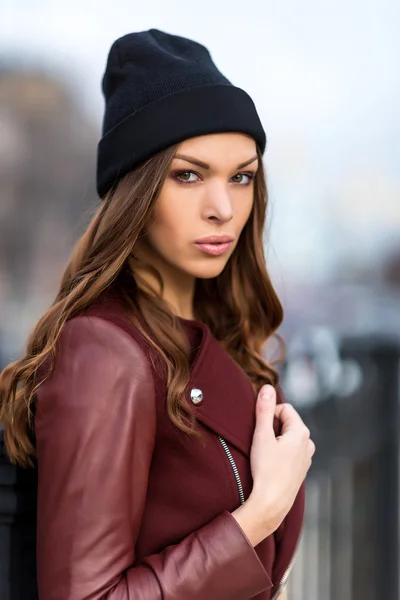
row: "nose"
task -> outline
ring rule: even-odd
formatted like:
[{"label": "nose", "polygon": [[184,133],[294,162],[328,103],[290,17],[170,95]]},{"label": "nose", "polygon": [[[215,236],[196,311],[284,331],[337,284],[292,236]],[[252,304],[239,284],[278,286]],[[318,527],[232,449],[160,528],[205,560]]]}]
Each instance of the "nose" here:
[{"label": "nose", "polygon": [[203,217],[208,220],[217,221],[224,223],[229,222],[233,217],[233,205],[228,185],[223,182],[214,181],[208,188],[204,202]]}]

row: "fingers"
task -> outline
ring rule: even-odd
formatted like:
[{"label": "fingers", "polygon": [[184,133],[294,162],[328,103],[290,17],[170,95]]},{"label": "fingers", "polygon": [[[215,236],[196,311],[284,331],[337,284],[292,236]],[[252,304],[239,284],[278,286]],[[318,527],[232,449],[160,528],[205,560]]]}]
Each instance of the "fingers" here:
[{"label": "fingers", "polygon": [[277,406],[275,410],[275,414],[280,420],[282,424],[281,430],[279,438],[281,438],[285,433],[292,432],[303,437],[306,440],[308,440],[308,451],[311,459],[317,449],[314,443],[310,438],[311,433],[308,427],[306,426],[298,413],[292,405],[286,403]]},{"label": "fingers", "polygon": [[309,447],[310,457],[311,457],[315,454],[316,448],[316,447],[313,441],[310,438],[309,443]]},{"label": "fingers", "polygon": [[259,433],[263,436],[267,435],[274,436],[273,424],[276,406],[276,392],[272,385],[264,385],[261,389],[258,395],[256,407],[256,419],[257,417],[255,435]]},{"label": "fingers", "polygon": [[281,431],[281,435],[289,431],[298,431],[302,429],[308,431],[308,438],[310,434],[308,429],[305,425],[303,421],[298,413],[291,404],[285,403],[284,404],[278,405],[275,410],[275,416],[277,416],[281,422],[282,426]]},{"label": "fingers", "polygon": [[281,421],[281,431],[278,440],[290,432],[294,433],[308,443],[308,450],[310,458],[314,455],[316,448],[314,443],[310,438],[310,430],[304,423],[299,414],[291,404],[287,403],[276,405],[276,392],[274,387],[270,385],[264,385],[261,389],[258,395],[256,409],[257,420],[254,435],[265,439],[265,435],[275,439],[275,435],[273,426],[275,416]]},{"label": "fingers", "polygon": [[276,404],[276,392],[272,385],[264,385],[260,390],[257,400],[257,412],[268,415],[268,416],[272,422],[275,414]]}]

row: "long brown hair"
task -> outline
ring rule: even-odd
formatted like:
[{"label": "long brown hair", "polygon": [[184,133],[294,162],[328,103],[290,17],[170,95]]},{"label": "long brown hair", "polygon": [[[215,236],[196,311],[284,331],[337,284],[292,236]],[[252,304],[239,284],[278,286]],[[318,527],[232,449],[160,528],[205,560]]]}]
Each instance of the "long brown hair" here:
[{"label": "long brown hair", "polygon": [[[33,428],[35,395],[39,386],[45,380],[36,376],[45,362],[54,365],[57,342],[66,321],[88,309],[106,290],[114,288],[127,307],[131,319],[147,338],[155,354],[165,367],[168,414],[175,425],[188,434],[197,435],[193,411],[186,401],[184,392],[190,376],[187,342],[178,322],[159,295],[137,284],[135,267],[137,263],[135,249],[151,225],[156,201],[177,148],[176,144],[154,155],[122,179],[119,184],[106,195],[83,235],[77,243],[62,277],[59,290],[53,303],[40,319],[29,336],[25,355],[6,367],[0,375],[0,423],[4,428],[6,446],[11,460],[22,465],[31,465],[34,454]],[[283,319],[283,309],[271,282],[266,268],[263,244],[263,237],[268,198],[261,153],[258,150],[259,164],[254,186],[254,206],[234,252],[222,273],[214,279],[196,281],[194,303],[195,317],[208,325],[215,336],[250,378],[255,389],[266,383],[278,384],[278,374],[273,365],[266,362],[262,356],[263,345],[276,331]],[[148,325],[150,332],[141,325],[142,320]]]}]

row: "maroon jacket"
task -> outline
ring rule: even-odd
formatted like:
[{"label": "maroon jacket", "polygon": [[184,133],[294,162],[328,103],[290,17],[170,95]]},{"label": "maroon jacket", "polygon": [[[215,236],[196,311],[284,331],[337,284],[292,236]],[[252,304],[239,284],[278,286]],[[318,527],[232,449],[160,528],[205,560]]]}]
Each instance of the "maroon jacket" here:
[{"label": "maroon jacket", "polygon": [[[72,318],[64,327],[58,344],[56,366],[49,378],[38,389],[35,426],[39,479],[38,498],[37,563],[40,600],[244,600],[254,597],[261,600],[277,597],[300,535],[304,506],[304,484],[292,509],[278,530],[254,549],[231,513],[251,493],[252,483],[249,457],[255,422],[255,394],[248,378],[216,340],[207,326],[198,322],[181,320],[191,341],[193,358],[190,383],[186,391],[189,402],[194,400],[197,417],[204,435],[200,442],[186,435],[172,425],[165,407],[165,383],[150,359],[147,343],[125,317],[118,303],[99,303],[83,315]],[[197,404],[199,393],[191,390],[202,390],[202,400]]]}]

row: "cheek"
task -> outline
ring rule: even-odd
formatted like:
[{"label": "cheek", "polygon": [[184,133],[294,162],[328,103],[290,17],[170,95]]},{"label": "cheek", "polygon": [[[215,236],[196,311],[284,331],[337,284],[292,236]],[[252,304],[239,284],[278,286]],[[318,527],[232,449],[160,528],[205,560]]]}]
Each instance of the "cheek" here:
[{"label": "cheek", "polygon": [[246,223],[252,211],[253,205],[253,195],[246,198],[242,198],[236,203],[235,212],[235,220],[239,229],[242,230]]},{"label": "cheek", "polygon": [[151,242],[156,248],[169,251],[170,252],[183,246],[189,235],[188,229],[193,220],[193,214],[191,214],[189,203],[179,202],[178,199],[170,197],[158,205],[156,208],[153,226],[149,232],[149,238]]}]

